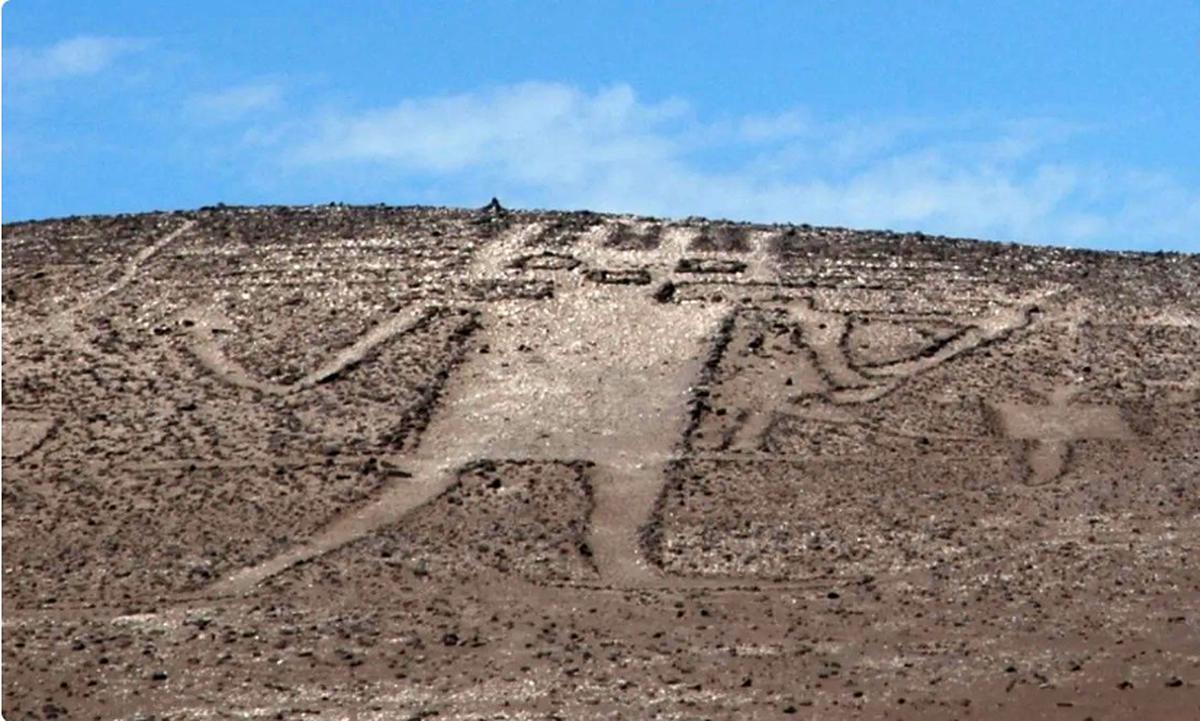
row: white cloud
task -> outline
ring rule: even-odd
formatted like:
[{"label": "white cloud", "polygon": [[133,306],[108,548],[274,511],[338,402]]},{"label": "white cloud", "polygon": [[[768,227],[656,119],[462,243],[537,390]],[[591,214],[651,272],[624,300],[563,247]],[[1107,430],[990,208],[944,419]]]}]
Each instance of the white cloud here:
[{"label": "white cloud", "polygon": [[294,160],[305,163],[340,161],[381,161],[427,173],[459,172],[471,169],[486,169],[516,180],[533,184],[584,183],[603,168],[613,169],[654,160],[665,161],[673,152],[674,139],[660,127],[685,113],[687,108],[676,101],[650,105],[638,102],[629,86],[617,86],[589,95],[567,86],[547,83],[525,83],[481,93],[408,100],[390,108],[351,115],[330,115],[319,122],[316,136],[304,139],[291,155]]},{"label": "white cloud", "polygon": [[246,116],[275,108],[279,106],[283,97],[283,91],[279,84],[265,82],[239,85],[212,92],[194,94],[188,101],[186,109],[191,117],[209,122],[229,122]]},{"label": "white cloud", "polygon": [[257,132],[279,144],[289,166],[329,170],[366,164],[402,176],[449,186],[489,187],[514,204],[679,216],[691,214],[761,221],[788,221],[876,228],[917,229],[927,232],[1056,244],[1196,247],[1200,232],[1200,192],[1166,176],[1060,163],[1055,146],[1086,129],[1046,119],[1005,122],[965,118],[948,120],[820,121],[804,111],[702,123],[681,100],[647,104],[624,84],[589,93],[561,83],[525,83],[466,94],[410,99],[389,107],[357,112],[328,113],[315,120]]},{"label": "white cloud", "polygon": [[95,75],[109,68],[121,56],[138,51],[146,46],[146,41],[130,38],[95,36],[78,36],[38,49],[17,47],[9,49],[5,58],[5,72],[6,80],[17,82],[28,81],[44,81]]}]

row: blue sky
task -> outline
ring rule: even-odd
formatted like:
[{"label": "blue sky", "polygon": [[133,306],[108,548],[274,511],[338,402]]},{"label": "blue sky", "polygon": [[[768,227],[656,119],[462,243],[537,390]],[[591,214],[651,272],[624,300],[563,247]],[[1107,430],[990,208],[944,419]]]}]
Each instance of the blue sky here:
[{"label": "blue sky", "polygon": [[11,0],[3,8],[3,215],[6,220],[228,204],[342,202],[480,206],[495,194],[507,205],[889,228],[1039,243],[1111,248],[1200,250],[1200,4],[1193,2],[710,2],[211,2]]}]

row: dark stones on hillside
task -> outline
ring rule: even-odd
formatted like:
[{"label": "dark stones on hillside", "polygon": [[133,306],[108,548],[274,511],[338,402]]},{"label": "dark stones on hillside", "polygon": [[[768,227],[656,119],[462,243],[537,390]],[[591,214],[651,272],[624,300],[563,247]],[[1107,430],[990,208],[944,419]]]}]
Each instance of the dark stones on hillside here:
[{"label": "dark stones on hillside", "polygon": [[649,271],[643,268],[635,268],[633,269],[595,269],[587,271],[586,277],[589,281],[601,284],[630,285],[649,285],[652,279]]},{"label": "dark stones on hillside", "polygon": [[724,258],[689,257],[680,259],[676,267],[676,272],[699,274],[732,274],[744,272],[748,264],[740,260]]},{"label": "dark stones on hillside", "polygon": [[510,267],[522,270],[571,270],[579,266],[582,262],[568,254],[551,251],[544,251],[540,253],[521,256],[511,262]]},{"label": "dark stones on hillside", "polygon": [[701,228],[700,234],[691,242],[690,249],[699,252],[748,252],[750,248],[750,228],[745,226],[731,225],[707,225]]},{"label": "dark stones on hillside", "polygon": [[676,285],[668,280],[660,286],[654,293],[654,299],[660,303],[670,303],[674,297],[676,289]]},{"label": "dark stones on hillside", "polygon": [[658,248],[661,244],[663,229],[661,225],[656,223],[640,229],[628,224],[623,223],[615,226],[605,239],[602,246],[618,250],[637,251],[649,251]]},{"label": "dark stones on hillside", "polygon": [[590,213],[555,213],[548,217],[538,232],[531,235],[526,241],[526,247],[563,252],[575,245],[581,237],[603,221],[600,216]]}]

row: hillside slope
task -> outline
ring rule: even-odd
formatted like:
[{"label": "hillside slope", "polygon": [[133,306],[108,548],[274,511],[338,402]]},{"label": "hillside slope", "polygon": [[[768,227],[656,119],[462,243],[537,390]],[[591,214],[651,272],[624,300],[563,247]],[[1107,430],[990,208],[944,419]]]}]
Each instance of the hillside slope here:
[{"label": "hillside slope", "polygon": [[1200,702],[1200,255],[1094,253],[882,232],[570,213],[327,206],[201,209],[193,212],[78,218],[3,227],[3,711],[6,718],[260,717],[623,718],[1196,718]]}]

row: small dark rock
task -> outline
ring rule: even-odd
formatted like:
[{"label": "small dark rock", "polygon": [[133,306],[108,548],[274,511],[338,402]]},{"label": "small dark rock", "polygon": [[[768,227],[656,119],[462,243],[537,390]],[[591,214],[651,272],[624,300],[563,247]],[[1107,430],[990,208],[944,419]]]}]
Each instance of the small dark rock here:
[{"label": "small dark rock", "polygon": [[676,289],[675,283],[668,281],[658,288],[654,295],[654,299],[660,303],[665,303],[669,302],[673,299]]}]

